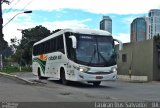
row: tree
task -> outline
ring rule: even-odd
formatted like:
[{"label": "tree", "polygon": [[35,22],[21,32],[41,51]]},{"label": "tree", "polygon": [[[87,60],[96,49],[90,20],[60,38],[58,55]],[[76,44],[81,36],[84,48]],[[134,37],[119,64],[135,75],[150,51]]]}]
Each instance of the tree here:
[{"label": "tree", "polygon": [[[32,60],[31,62],[32,58],[32,47],[35,42],[40,40],[50,35],[51,34],[50,30],[49,30],[46,28],[40,25],[38,26],[36,26],[36,27],[23,30],[22,31],[22,39],[17,47],[16,53],[13,57],[17,60],[16,61],[20,63],[20,61],[22,65],[26,65],[31,64]],[[15,44],[14,41],[16,40],[12,39],[11,42]]]},{"label": "tree", "polygon": [[53,31],[50,33],[52,34],[57,32],[63,29],[57,29]]},{"label": "tree", "polygon": [[[0,45],[2,45],[3,47],[0,47],[0,51],[2,51],[3,54],[4,49],[6,49],[8,47],[8,42],[4,40],[4,38],[2,38],[2,43],[0,43]],[[3,44],[3,45],[2,44]],[[1,53],[1,52],[0,52]]]},{"label": "tree", "polygon": [[46,28],[40,25],[41,26],[37,26],[34,28],[22,30],[22,40],[28,39],[33,40],[31,39],[36,39],[36,41],[40,40],[40,39],[44,38],[49,35],[50,35],[51,32],[49,32],[51,31]]},{"label": "tree", "polygon": [[12,38],[10,39],[11,43],[10,48],[15,49],[15,51],[20,43],[20,40],[15,37],[16,38]]}]

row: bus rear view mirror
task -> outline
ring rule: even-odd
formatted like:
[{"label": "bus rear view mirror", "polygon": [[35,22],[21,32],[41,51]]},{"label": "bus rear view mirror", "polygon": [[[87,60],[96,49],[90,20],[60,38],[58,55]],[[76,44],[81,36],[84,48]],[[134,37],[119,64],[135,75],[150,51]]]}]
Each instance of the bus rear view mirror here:
[{"label": "bus rear view mirror", "polygon": [[123,44],[120,40],[116,39],[113,40],[119,43],[119,50],[122,50],[123,48]]},{"label": "bus rear view mirror", "polygon": [[75,36],[73,35],[72,35],[68,37],[72,39],[72,46],[73,48],[77,48],[77,40]]}]

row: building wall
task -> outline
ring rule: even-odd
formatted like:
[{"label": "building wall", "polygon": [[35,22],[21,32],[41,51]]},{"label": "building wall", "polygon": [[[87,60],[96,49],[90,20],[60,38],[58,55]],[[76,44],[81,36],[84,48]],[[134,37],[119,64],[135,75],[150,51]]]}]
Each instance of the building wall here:
[{"label": "building wall", "polygon": [[157,80],[160,81],[160,40],[158,41],[154,41],[154,49],[153,62],[153,80]]},{"label": "building wall", "polygon": [[[134,76],[148,76],[148,81],[154,80],[153,79],[153,40],[146,40],[148,41],[139,42],[124,44],[124,49],[121,51],[119,51],[119,56],[117,62],[118,70],[118,74],[121,75],[129,75],[129,70],[131,67],[131,75]],[[126,62],[122,61],[122,56],[125,55],[126,53]]]}]

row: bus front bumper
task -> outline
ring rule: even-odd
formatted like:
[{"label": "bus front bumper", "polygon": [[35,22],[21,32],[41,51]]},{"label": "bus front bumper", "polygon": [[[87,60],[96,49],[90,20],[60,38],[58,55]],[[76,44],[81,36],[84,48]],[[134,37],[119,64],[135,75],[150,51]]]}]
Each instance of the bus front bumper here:
[{"label": "bus front bumper", "polygon": [[83,72],[79,72],[81,73],[78,73],[76,80],[79,81],[109,81],[107,80],[113,81],[117,79],[117,72],[102,74],[92,74]]}]

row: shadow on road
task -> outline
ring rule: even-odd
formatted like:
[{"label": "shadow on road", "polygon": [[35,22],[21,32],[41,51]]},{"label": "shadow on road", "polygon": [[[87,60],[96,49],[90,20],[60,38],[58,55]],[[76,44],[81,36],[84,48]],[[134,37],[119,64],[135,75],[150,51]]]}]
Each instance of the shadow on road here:
[{"label": "shadow on road", "polygon": [[66,85],[64,85],[60,82],[62,81],[56,80],[49,80],[50,82],[55,83],[59,85],[72,87],[85,88],[102,88],[100,89],[105,88],[112,89],[116,87],[112,86],[108,86],[104,85],[97,86],[93,86],[92,83],[79,82],[69,81],[70,82]]}]

